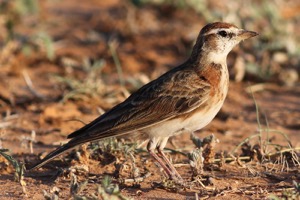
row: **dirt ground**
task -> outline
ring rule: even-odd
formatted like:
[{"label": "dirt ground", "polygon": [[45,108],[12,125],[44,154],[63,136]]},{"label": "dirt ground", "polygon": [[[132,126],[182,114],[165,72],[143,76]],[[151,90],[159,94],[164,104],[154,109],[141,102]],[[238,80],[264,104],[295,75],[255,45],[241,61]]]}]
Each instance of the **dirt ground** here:
[{"label": "dirt ground", "polygon": [[[67,0],[62,2],[46,1],[40,5],[40,16],[26,19],[26,25],[16,27],[17,31],[29,36],[41,30],[50,35],[54,42],[55,58],[49,60],[44,50],[35,52],[26,57],[21,51],[18,43],[11,42],[10,53],[0,70],[0,148],[7,149],[14,158],[30,166],[66,140],[67,135],[123,100],[132,92],[144,84],[184,61],[188,56],[194,41],[200,29],[206,23],[197,13],[190,9],[174,9],[170,6],[146,6],[138,9],[124,1],[98,1],[94,0],[89,3],[75,0]],[[300,126],[300,93],[299,82],[289,87],[278,83],[275,78],[266,83],[258,78],[247,75],[242,82],[231,81],[228,97],[221,111],[210,125],[195,134],[199,139],[213,134],[219,141],[212,145],[214,158],[220,161],[206,163],[198,179],[193,175],[189,158],[184,155],[196,149],[188,133],[174,137],[169,142],[166,150],[181,175],[191,186],[184,188],[164,180],[163,174],[145,151],[145,145],[141,144],[136,150],[129,151],[134,158],[121,151],[134,145],[132,138],[119,139],[120,146],[107,150],[97,150],[98,155],[86,146],[80,148],[77,153],[71,152],[35,171],[26,171],[24,177],[26,193],[22,190],[22,186],[14,179],[14,168],[7,160],[0,156],[0,199],[46,199],[43,190],[50,195],[56,194],[61,199],[70,199],[70,189],[75,174],[80,184],[87,180],[87,186],[76,195],[90,197],[97,192],[97,188],[105,175],[111,176],[113,184],[118,184],[122,195],[128,198],[143,199],[265,199],[274,194],[281,196],[294,190],[293,185],[300,182],[299,168]],[[234,66],[238,54],[251,58],[250,40],[238,47],[229,55],[228,62],[234,80]],[[140,182],[132,184],[133,169],[138,169],[138,177],[147,176]],[[116,64],[116,57],[120,60],[122,73]],[[246,138],[251,138],[244,146],[239,146]],[[257,115],[256,105],[260,108]],[[271,156],[262,155],[263,151]],[[111,195],[107,199],[118,197]],[[252,94],[248,91],[252,88]]]}]

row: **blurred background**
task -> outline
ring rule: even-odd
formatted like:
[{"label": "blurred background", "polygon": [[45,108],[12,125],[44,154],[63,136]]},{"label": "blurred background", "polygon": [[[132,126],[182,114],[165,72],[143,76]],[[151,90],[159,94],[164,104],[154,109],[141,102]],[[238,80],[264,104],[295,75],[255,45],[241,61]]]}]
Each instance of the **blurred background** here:
[{"label": "blurred background", "polygon": [[[0,59],[1,85],[2,97],[10,101],[16,101],[15,96],[19,94],[18,84],[11,85],[7,78],[20,78],[20,73],[24,75],[24,69],[29,73],[40,74],[33,82],[38,85],[50,80],[52,84],[62,87],[81,87],[72,85],[68,78],[80,81],[84,79],[89,80],[86,84],[96,85],[95,90],[78,92],[93,95],[94,91],[98,95],[106,89],[101,87],[101,83],[94,83],[99,77],[107,84],[119,83],[130,91],[135,90],[143,84],[156,77],[163,72],[183,62],[189,55],[199,31],[205,24],[216,21],[225,21],[246,29],[258,32],[260,36],[244,43],[230,54],[228,61],[233,81],[240,81],[271,82],[291,86],[295,85],[298,81],[300,57],[300,4],[297,0],[278,0],[274,1],[260,0],[240,1],[226,0],[222,1],[190,0],[112,0],[108,1],[92,0],[85,2],[74,0],[59,1],[55,0],[0,0],[0,40],[1,52]],[[83,98],[74,93],[65,98]]]},{"label": "blurred background", "polygon": [[[200,29],[208,23],[219,21],[229,22],[241,28],[258,32],[259,36],[243,42],[229,54],[227,62],[229,67],[231,82],[228,96],[221,111],[209,126],[204,129],[198,136],[202,138],[213,133],[222,142],[214,147],[217,152],[239,152],[238,156],[253,155],[258,152],[267,152],[269,145],[274,149],[292,149],[292,144],[299,148],[300,140],[300,94],[299,83],[300,61],[300,0],[294,0],[210,0],[91,0],[87,1],[75,0],[0,0],[0,150],[6,148],[10,150],[13,156],[29,164],[38,159],[41,152],[46,152],[66,141],[66,136],[123,100],[140,87],[170,69],[184,62],[189,56]],[[170,140],[168,147],[184,152],[192,152],[195,148],[187,133]],[[229,174],[224,180],[226,188],[240,188],[240,184],[244,183],[245,188],[254,183],[258,183],[257,179],[247,179],[249,184],[242,179],[238,183],[236,177]],[[15,171],[8,162],[0,156],[0,174],[10,174]],[[32,193],[41,193],[42,185],[34,179],[27,185]],[[96,162],[89,167],[97,174],[101,174],[108,169]],[[257,130],[268,133],[262,136],[268,139],[257,141]],[[4,177],[1,179],[8,189],[16,187]],[[178,153],[172,155],[173,161],[178,162]],[[274,186],[261,177],[266,183],[265,188]],[[281,159],[273,162],[285,166]],[[276,129],[275,133],[269,133],[269,127]],[[296,177],[299,173],[295,171],[289,178]],[[142,168],[146,162],[137,162]],[[191,171],[183,171],[188,177]],[[158,197],[165,196],[165,191],[161,190],[162,194]],[[51,170],[63,165],[61,162]],[[189,162],[184,157],[183,163]],[[244,140],[245,146],[240,146]],[[284,179],[280,178],[280,185]],[[236,197],[240,198],[241,192]]]}]

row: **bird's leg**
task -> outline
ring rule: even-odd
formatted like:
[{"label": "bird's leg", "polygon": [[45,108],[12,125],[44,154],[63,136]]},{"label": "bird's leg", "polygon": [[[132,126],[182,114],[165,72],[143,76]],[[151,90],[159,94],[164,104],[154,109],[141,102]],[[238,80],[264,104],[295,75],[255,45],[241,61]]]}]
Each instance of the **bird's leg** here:
[{"label": "bird's leg", "polygon": [[166,156],[163,151],[164,148],[168,140],[168,138],[164,138],[161,142],[157,148],[158,156],[160,156],[167,165],[167,166],[172,173],[172,174],[176,174],[175,175],[179,181],[183,181],[182,177],[181,176],[177,171],[173,165]]},{"label": "bird's leg", "polygon": [[174,177],[175,179],[174,174],[167,166],[159,157],[154,151],[155,150],[150,150],[149,152],[151,156],[155,159],[164,170],[166,172],[170,179],[174,179]]},{"label": "bird's leg", "polygon": [[149,153],[159,164],[164,170],[166,172],[170,179],[176,179],[176,173],[173,172],[163,161],[155,152],[156,145],[154,141],[153,143],[153,140],[150,140],[147,146],[147,149]]},{"label": "bird's leg", "polygon": [[183,180],[181,176],[170,161],[168,159],[164,153],[163,150],[162,151],[159,147],[158,150],[157,148],[158,154],[163,160],[167,165],[170,170],[171,170],[172,174],[175,174],[178,180],[179,179],[181,181]]}]

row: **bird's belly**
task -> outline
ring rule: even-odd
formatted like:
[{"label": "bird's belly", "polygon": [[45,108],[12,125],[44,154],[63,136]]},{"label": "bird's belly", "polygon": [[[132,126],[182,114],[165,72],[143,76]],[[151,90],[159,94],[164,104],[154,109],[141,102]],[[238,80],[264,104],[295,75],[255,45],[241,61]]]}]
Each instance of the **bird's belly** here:
[{"label": "bird's belly", "polygon": [[183,117],[180,117],[163,122],[147,128],[142,131],[148,134],[150,138],[159,137],[168,137],[183,133],[184,132],[193,132],[202,128],[209,124],[219,111],[222,106],[224,101],[220,101],[219,103],[215,104],[211,104],[212,106],[211,108],[207,108],[207,106],[203,106],[203,107],[195,110]]}]

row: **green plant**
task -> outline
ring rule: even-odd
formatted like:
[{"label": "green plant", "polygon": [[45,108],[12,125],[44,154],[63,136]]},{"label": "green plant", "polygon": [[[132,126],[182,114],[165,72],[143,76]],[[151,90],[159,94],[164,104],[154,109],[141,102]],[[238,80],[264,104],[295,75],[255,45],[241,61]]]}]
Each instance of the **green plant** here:
[{"label": "green plant", "polygon": [[17,26],[29,26],[24,19],[29,16],[33,16],[38,17],[39,11],[39,1],[35,0],[5,0],[0,2],[0,19],[4,19],[4,23],[5,27],[3,32],[1,30],[0,37],[6,42],[0,43],[4,50],[9,43],[9,42],[14,41],[17,43],[23,54],[30,55],[32,51],[45,51],[46,55],[49,60],[53,60],[55,56],[54,45],[51,36],[44,31],[43,30],[41,23],[30,24],[30,26],[36,27],[38,30],[31,33],[29,35],[17,30]]},{"label": "green plant", "polygon": [[0,149],[0,155],[4,157],[5,159],[9,161],[9,162],[13,167],[15,169],[14,178],[16,182],[19,182],[22,187],[23,192],[26,196],[26,182],[24,180],[24,175],[25,165],[22,163],[20,163],[10,155],[9,155],[5,153],[9,150],[7,149]]},{"label": "green plant", "polygon": [[113,60],[115,64],[119,78],[120,84],[123,88],[125,85],[125,84],[122,68],[116,49],[117,49],[117,43],[116,41],[112,41],[107,45],[109,45],[109,49],[112,55]]},{"label": "green plant", "polygon": [[86,70],[87,74],[86,78],[82,80],[70,77],[66,77],[57,75],[52,75],[52,78],[60,83],[65,84],[66,86],[69,90],[64,96],[62,100],[62,101],[66,101],[70,99],[84,99],[88,96],[89,97],[95,97],[105,92],[105,86],[103,83],[101,78],[98,77],[101,75],[102,70],[105,65],[105,61],[101,59],[92,64],[86,60],[83,61],[83,68]]}]

